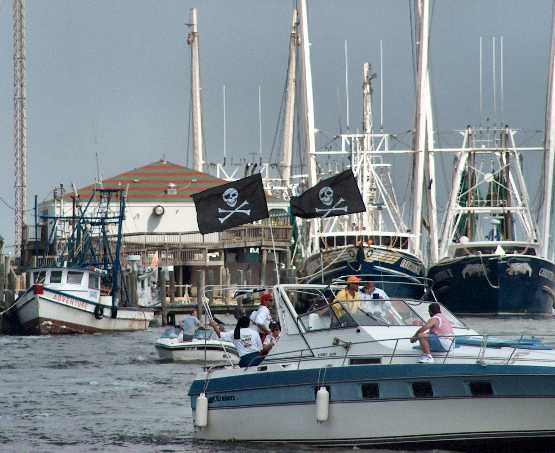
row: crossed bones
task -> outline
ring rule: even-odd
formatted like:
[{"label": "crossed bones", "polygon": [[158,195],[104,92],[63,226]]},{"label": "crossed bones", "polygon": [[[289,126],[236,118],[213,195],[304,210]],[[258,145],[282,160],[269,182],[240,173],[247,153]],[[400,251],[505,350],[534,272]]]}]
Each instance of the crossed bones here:
[{"label": "crossed bones", "polygon": [[242,208],[249,205],[249,202],[245,200],[245,201],[235,208],[236,209],[229,210],[218,208],[218,213],[223,214],[225,213],[228,214],[223,217],[219,217],[218,219],[222,224],[235,213],[242,213],[250,216],[251,209],[240,209]]},{"label": "crossed bones", "polygon": [[346,200],[342,199],[344,198],[340,198],[333,206],[327,209],[316,208],[315,211],[319,213],[324,212],[323,218],[327,217],[330,213],[336,211],[340,211],[347,212],[348,208],[347,204],[343,206],[337,206]]}]

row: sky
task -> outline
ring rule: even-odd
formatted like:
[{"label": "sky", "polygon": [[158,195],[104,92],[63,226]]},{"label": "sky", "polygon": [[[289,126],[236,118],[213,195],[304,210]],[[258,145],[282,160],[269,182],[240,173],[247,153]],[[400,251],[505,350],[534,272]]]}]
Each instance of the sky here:
[{"label": "sky", "polygon": [[[190,138],[189,122],[190,58],[186,38],[190,7],[198,8],[204,126],[208,162],[222,160],[223,146],[222,85],[226,85],[227,123],[227,156],[242,157],[259,151],[258,86],[262,93],[262,141],[264,158],[278,159],[271,149],[283,95],[293,0],[27,0],[28,199],[30,208],[35,194],[43,201],[58,184],[81,186],[94,182],[97,173],[96,154],[99,158],[100,173],[106,178],[163,158],[176,163],[186,164]],[[491,37],[504,37],[504,115],[496,119],[520,129],[523,145],[541,144],[544,123],[546,87],[552,8],[551,0],[432,0],[431,71],[435,127],[442,131],[479,124],[479,37],[484,38],[484,112],[491,114]],[[361,127],[361,65],[367,61],[379,70],[379,40],[383,40],[384,129],[410,144],[408,132],[414,125],[415,86],[409,0],[309,0],[309,18],[315,105],[315,120],[320,144],[346,127],[345,68],[344,45],[348,42],[349,95],[351,131]],[[0,144],[2,155],[0,170],[0,234],[13,244],[14,165],[13,128],[13,86],[11,0],[0,0]],[[406,193],[406,163],[396,168],[400,194]],[[374,109],[379,111],[380,94],[376,80]],[[450,163],[442,163],[442,177],[447,183]],[[539,173],[539,165],[527,167],[528,176]],[[458,145],[445,135],[442,145]]]}]

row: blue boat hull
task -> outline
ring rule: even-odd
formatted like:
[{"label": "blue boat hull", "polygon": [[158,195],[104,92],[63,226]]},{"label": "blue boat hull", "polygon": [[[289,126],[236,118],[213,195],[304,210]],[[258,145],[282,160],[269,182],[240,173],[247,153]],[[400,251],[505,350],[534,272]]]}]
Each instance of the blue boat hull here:
[{"label": "blue boat hull", "polygon": [[455,314],[466,315],[529,315],[552,316],[555,299],[555,264],[539,257],[519,255],[484,255],[480,256],[467,256],[446,261],[430,267],[428,276],[432,281],[432,287],[438,300]]},{"label": "blue boat hull", "polygon": [[313,255],[307,259],[300,274],[301,283],[322,284],[329,284],[350,275],[359,275],[364,280],[373,280],[377,287],[384,290],[390,298],[405,298],[420,299],[424,293],[425,286],[422,279],[425,275],[425,267],[421,260],[411,254],[395,249],[373,246],[368,246],[363,248],[353,247],[347,247],[324,250],[321,254]]}]

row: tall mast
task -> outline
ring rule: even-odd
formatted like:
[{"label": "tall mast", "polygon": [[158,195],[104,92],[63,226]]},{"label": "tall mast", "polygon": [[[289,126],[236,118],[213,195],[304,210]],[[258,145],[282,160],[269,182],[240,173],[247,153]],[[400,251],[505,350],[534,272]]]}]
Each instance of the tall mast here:
[{"label": "tall mast", "polygon": [[433,119],[433,114],[431,96],[431,84],[429,70],[427,74],[426,93],[426,116],[427,140],[428,150],[427,154],[428,174],[429,181],[427,185],[428,214],[429,226],[429,242],[430,260],[433,264],[439,260],[439,238],[437,218],[436,176],[435,175],[435,156],[433,152],[434,148]]},{"label": "tall mast", "polygon": [[[358,176],[359,187],[362,191],[365,202],[369,199],[371,188],[374,188],[373,173],[370,168],[373,163],[370,152],[374,150],[372,137],[373,129],[372,92],[371,82],[375,75],[371,71],[371,67],[369,63],[363,63],[363,80],[362,89],[363,95],[362,116],[362,124],[364,137],[363,140],[363,161]],[[377,230],[378,217],[375,210],[365,212],[360,215],[363,221],[359,223],[370,230]],[[371,203],[375,203],[375,198]]]},{"label": "tall mast", "polygon": [[428,0],[416,0],[416,11],[418,11],[418,25],[419,23],[417,54],[418,56],[416,110],[414,143],[413,188],[412,232],[413,236],[412,245],[411,249],[414,254],[422,257],[421,246],[422,220],[423,188],[426,156],[426,94],[428,75],[428,51],[429,29],[429,4]]},{"label": "tall mast", "polygon": [[203,145],[202,122],[201,105],[200,82],[199,53],[199,46],[198,42],[199,38],[197,26],[197,12],[196,8],[191,8],[191,22],[190,24],[191,30],[188,36],[187,41],[191,48],[191,96],[192,100],[193,146],[193,169],[200,172],[203,172]]},{"label": "tall mast", "polygon": [[[371,134],[373,130],[373,115],[371,101],[372,90],[371,89],[371,79],[374,78],[375,74],[372,74],[369,63],[364,63],[363,68],[363,134]],[[370,144],[367,144],[366,149],[369,149]]]},{"label": "tall mast", "polygon": [[282,157],[281,168],[282,166],[282,177],[288,184],[291,177],[292,160],[293,140],[294,109],[296,86],[296,56],[298,40],[297,29],[297,10],[293,9],[292,21],[289,50],[289,57],[286,92],[286,104],[284,122]]},{"label": "tall mast", "polygon": [[13,47],[14,83],[14,133],[15,155],[15,181],[14,185],[15,193],[15,255],[20,257],[23,238],[23,229],[27,204],[27,133],[26,110],[26,44],[25,21],[25,0],[13,0]]},{"label": "tall mast", "polygon": [[548,79],[548,93],[546,111],[545,144],[544,171],[544,194],[545,198],[542,222],[543,224],[541,251],[541,256],[547,259],[549,249],[551,222],[551,214],[553,199],[553,178],[555,158],[555,4],[554,2],[552,14],[552,31]]},{"label": "tall mast", "polygon": [[298,4],[299,8],[298,12],[300,17],[300,38],[301,60],[301,65],[303,84],[305,123],[306,147],[308,166],[309,186],[313,186],[317,183],[315,135],[314,118],[314,109],[310,53],[310,47],[308,30],[307,9],[306,0],[300,0]]}]

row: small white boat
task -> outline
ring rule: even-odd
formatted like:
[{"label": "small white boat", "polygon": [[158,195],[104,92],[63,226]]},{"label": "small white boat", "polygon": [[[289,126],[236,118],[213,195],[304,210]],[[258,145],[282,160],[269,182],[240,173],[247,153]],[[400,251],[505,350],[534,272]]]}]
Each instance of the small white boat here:
[{"label": "small white boat", "polygon": [[184,341],[182,335],[177,328],[172,327],[165,330],[161,337],[157,340],[155,346],[161,360],[188,363],[199,363],[206,362],[212,364],[234,365],[238,363],[239,359],[237,351],[233,343],[222,341],[217,338],[212,330],[201,328],[197,330],[192,340]]},{"label": "small white boat", "polygon": [[29,289],[19,297],[15,304],[19,321],[24,333],[36,335],[90,333],[143,330],[147,328],[154,316],[153,310],[147,308],[114,306],[111,295],[106,296],[101,294],[101,281],[102,273],[93,269],[52,267],[36,269],[31,272],[32,283]]}]

